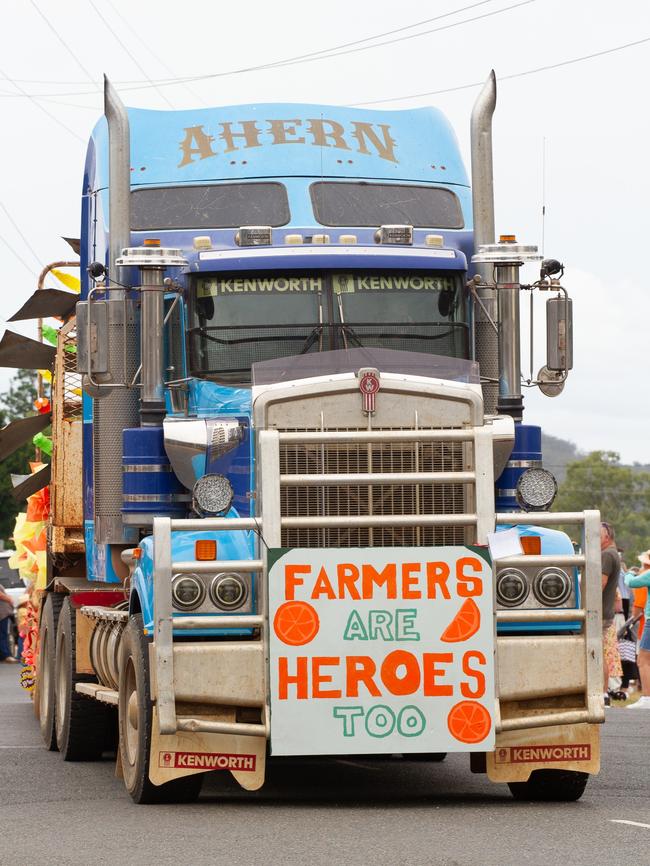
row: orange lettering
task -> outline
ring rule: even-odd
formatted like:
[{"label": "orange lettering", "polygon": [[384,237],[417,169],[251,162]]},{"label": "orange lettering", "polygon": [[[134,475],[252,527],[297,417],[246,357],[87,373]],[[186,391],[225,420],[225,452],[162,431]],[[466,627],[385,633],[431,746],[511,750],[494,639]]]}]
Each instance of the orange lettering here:
[{"label": "orange lettering", "polygon": [[[410,695],[416,692],[420,685],[421,678],[419,662],[412,653],[402,650],[397,650],[389,653],[384,660],[381,667],[381,680],[390,693],[394,695]],[[398,670],[401,666],[406,669],[402,676],[398,675]]]},{"label": "orange lettering", "polygon": [[442,597],[449,600],[451,596],[447,587],[447,581],[450,575],[450,570],[448,565],[444,562],[427,562],[426,566],[427,578],[427,598],[432,599],[437,598],[437,593],[436,586],[439,586]]},{"label": "orange lettering", "polygon": [[335,591],[330,582],[328,576],[324,567],[321,567],[311,595],[311,599],[316,599],[322,596],[324,596],[329,599],[335,599],[336,597]]},{"label": "orange lettering", "polygon": [[381,693],[374,682],[373,677],[376,672],[376,665],[372,658],[365,656],[348,656],[346,659],[346,683],[347,681],[346,694],[347,697],[359,697],[359,683],[363,683],[371,696],[376,697],[381,697]]},{"label": "orange lettering", "polygon": [[285,567],[285,596],[286,600],[291,601],[295,599],[295,587],[304,584],[304,580],[296,576],[302,574],[306,575],[311,573],[311,565],[298,565],[290,564]]},{"label": "orange lettering", "polygon": [[421,567],[421,563],[402,563],[402,597],[405,599],[420,599],[422,595],[420,590],[411,588],[418,585],[419,578],[419,574]]},{"label": "orange lettering", "polygon": [[423,694],[426,696],[449,696],[453,694],[453,685],[439,685],[436,681],[438,677],[444,677],[446,673],[446,669],[436,667],[436,663],[453,663],[453,653],[423,653]]},{"label": "orange lettering", "polygon": [[332,676],[321,673],[321,666],[330,665],[339,665],[341,660],[337,657],[312,657],[312,698],[341,698],[341,689],[321,689],[322,684],[332,683]]},{"label": "orange lettering", "polygon": [[386,586],[386,597],[389,599],[396,599],[397,595],[396,582],[396,566],[393,562],[385,566],[382,571],[377,571],[372,565],[368,564],[362,565],[362,595],[363,599],[371,599],[375,596],[373,586]]},{"label": "orange lettering", "polygon": [[354,600],[360,600],[361,597],[355,583],[359,577],[359,570],[357,566],[349,563],[337,564],[338,592],[338,597],[344,600],[346,591],[348,592],[350,598]]},{"label": "orange lettering", "polygon": [[469,575],[465,574],[465,568],[469,569],[480,574],[482,570],[482,565],[480,560],[475,557],[462,557],[457,560],[456,565],[456,578],[458,582],[457,592],[459,596],[464,597],[479,596],[482,592],[483,584],[481,578],[474,575]]},{"label": "orange lettering", "polygon": [[483,673],[470,666],[470,661],[474,660],[480,665],[485,665],[486,661],[485,656],[479,651],[468,651],[463,655],[462,666],[463,671],[467,676],[476,680],[476,688],[471,688],[469,683],[465,682],[461,682],[460,689],[463,696],[467,698],[481,698],[485,693],[485,677]]},{"label": "orange lettering", "polygon": [[280,700],[288,700],[288,685],[296,685],[296,699],[307,699],[308,695],[308,678],[307,657],[299,657],[296,659],[297,665],[296,675],[290,675],[288,671],[288,659],[285,657],[280,657],[278,671],[278,694]]}]

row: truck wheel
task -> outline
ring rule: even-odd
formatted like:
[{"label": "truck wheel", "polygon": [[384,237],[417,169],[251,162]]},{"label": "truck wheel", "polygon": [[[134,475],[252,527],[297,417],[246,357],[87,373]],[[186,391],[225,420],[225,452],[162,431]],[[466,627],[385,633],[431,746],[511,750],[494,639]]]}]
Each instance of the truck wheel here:
[{"label": "truck wheel", "polygon": [[149,765],[152,723],[152,706],[150,688],[148,643],[144,636],[142,615],[138,614],[130,618],[122,637],[120,648],[118,717],[119,721],[119,745],[124,782],[131,797],[137,804],[169,802],[192,802],[198,798],[203,780],[203,773],[174,780],[160,786],[153,785],[149,778]]},{"label": "truck wheel", "polygon": [[507,783],[514,798],[521,801],[552,802],[574,802],[580,799],[585,789],[590,774],[581,772],[549,769],[533,771],[528,781]]},{"label": "truck wheel", "polygon": [[110,735],[110,729],[115,723],[115,715],[111,708],[92,699],[78,694],[75,690],[76,683],[97,681],[95,676],[76,673],[76,611],[67,597],[62,606],[57,628],[55,663],[55,709],[57,745],[64,761],[98,760],[106,748]]},{"label": "truck wheel", "polygon": [[45,599],[40,624],[36,676],[36,687],[35,704],[38,709],[39,724],[44,744],[48,750],[53,751],[57,749],[55,725],[55,650],[57,622],[64,598],[63,593],[49,593]]}]

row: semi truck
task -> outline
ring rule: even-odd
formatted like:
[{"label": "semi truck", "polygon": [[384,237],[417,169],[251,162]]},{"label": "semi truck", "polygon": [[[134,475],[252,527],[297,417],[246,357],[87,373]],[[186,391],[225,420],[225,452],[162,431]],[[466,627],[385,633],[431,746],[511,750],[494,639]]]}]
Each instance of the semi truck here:
[{"label": "semi truck", "polygon": [[[475,103],[471,120],[471,186],[450,124],[436,109],[381,111],[306,104],[259,104],[176,111],[127,110],[106,78],[104,115],[90,136],[83,179],[80,244],[81,300],[65,315],[53,356],[51,493],[46,586],[40,595],[35,705],[45,746],[67,761],[93,760],[115,749],[119,774],[135,803],[194,800],[207,771],[227,771],[248,791],[264,785],[266,762],[292,756],[388,755],[435,763],[454,751],[469,755],[468,768],[509,786],[516,799],[576,800],[600,765],[599,724],[604,720],[601,655],[599,514],[551,512],[556,480],[542,465],[540,428],[523,423],[522,384],[558,394],[572,365],[572,303],[561,282],[563,266],[510,235],[495,237],[491,131],[497,84],[492,72]],[[547,359],[538,376],[521,376],[520,303],[523,295],[546,298]],[[520,266],[538,261],[539,279],[523,284]]]}]

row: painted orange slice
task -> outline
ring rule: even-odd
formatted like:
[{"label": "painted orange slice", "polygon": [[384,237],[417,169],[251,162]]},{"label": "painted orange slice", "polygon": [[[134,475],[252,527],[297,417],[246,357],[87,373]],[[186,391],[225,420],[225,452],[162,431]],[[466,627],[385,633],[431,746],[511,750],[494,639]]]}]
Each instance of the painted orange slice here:
[{"label": "painted orange slice", "polygon": [[466,700],[460,702],[453,706],[448,715],[447,724],[451,735],[460,742],[467,744],[479,743],[485,739],[491,730],[491,719],[488,711],[483,705],[475,701]]},{"label": "painted orange slice", "polygon": [[277,637],[284,643],[291,646],[299,646],[309,643],[317,635],[320,625],[318,615],[312,605],[302,601],[290,601],[280,605],[276,612],[273,625]]},{"label": "painted orange slice", "polygon": [[481,621],[480,610],[472,598],[469,598],[465,600],[457,614],[442,634],[441,641],[451,643],[464,641],[476,634],[480,627]]}]

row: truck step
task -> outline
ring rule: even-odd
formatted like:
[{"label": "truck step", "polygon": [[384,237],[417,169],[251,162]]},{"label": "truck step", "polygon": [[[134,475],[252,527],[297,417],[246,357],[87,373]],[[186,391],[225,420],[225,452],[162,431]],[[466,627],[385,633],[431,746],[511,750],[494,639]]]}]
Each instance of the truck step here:
[{"label": "truck step", "polygon": [[100,684],[94,683],[77,683],[75,687],[76,692],[85,695],[94,699],[114,706],[118,705],[119,696],[118,692]]}]

